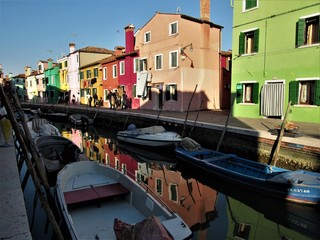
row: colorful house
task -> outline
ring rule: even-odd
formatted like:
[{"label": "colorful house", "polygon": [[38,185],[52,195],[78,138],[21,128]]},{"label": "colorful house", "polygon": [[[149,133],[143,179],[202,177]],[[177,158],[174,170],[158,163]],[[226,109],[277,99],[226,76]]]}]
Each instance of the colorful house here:
[{"label": "colorful house", "polygon": [[50,103],[54,104],[64,102],[66,97],[60,90],[60,82],[59,69],[59,65],[56,63],[52,63],[52,59],[48,59],[48,66],[44,73],[45,77],[45,81],[44,84],[46,87],[46,99],[48,103]]},{"label": "colorful house", "polygon": [[27,100],[34,102],[37,102],[38,90],[37,86],[37,82],[36,75],[38,74],[37,71],[32,71],[30,66],[26,66],[25,69],[25,77],[26,77],[25,81],[25,85],[27,92]]},{"label": "colorful house", "polygon": [[[67,56],[63,56],[63,57],[57,60],[57,61],[59,65],[59,72],[60,86],[60,90],[63,96],[65,96],[67,93],[69,97],[69,101],[71,98],[69,90],[70,90],[69,88],[68,71],[68,60]],[[76,101],[77,102],[79,102],[79,96],[77,96]]]},{"label": "colorful house", "polygon": [[76,96],[80,96],[80,79],[79,68],[111,56],[114,52],[114,51],[103,48],[94,47],[90,46],[77,50],[75,50],[75,44],[70,42],[69,47],[70,52],[68,56],[68,71],[67,78],[69,82],[69,95],[71,96],[75,95]]},{"label": "colorful house", "polygon": [[310,122],[320,123],[320,69],[319,65],[320,45],[319,11],[320,5],[319,0],[303,1],[290,1],[244,0],[234,2],[232,81],[232,92],[236,99],[233,108],[233,117],[268,118],[283,118],[289,102],[291,102],[291,106],[286,119],[293,121]]},{"label": "colorful house", "polygon": [[210,6],[209,1],[204,1],[208,4],[201,9],[201,17],[199,19],[182,14],[169,14],[157,12],[135,35],[135,49],[139,51],[139,59],[135,97],[140,99],[140,108],[157,110],[163,108],[163,110],[182,111],[204,109],[221,109],[221,100],[220,91],[221,87],[220,76],[220,55],[221,42],[220,44],[222,26],[210,22]]},{"label": "colorful house", "polygon": [[16,91],[18,97],[20,101],[24,101],[26,96],[25,79],[25,74],[20,74],[16,76],[14,76],[10,79],[11,85]]}]

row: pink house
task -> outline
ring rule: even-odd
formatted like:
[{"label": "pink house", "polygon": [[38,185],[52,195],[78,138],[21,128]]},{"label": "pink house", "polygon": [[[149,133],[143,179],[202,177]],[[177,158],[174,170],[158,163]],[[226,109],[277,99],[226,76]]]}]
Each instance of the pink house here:
[{"label": "pink house", "polygon": [[221,100],[220,91],[221,87],[220,76],[220,65],[221,31],[222,27],[213,23],[208,20],[210,6],[204,5],[201,8],[201,18],[199,19],[182,14],[157,13],[140,29],[135,33],[135,50],[139,51],[139,60],[137,76],[137,82],[133,97],[135,101],[139,99],[141,109],[151,109],[156,110],[160,109],[172,111],[184,111],[188,110],[189,103],[192,97],[190,110],[198,110],[201,104],[201,109],[221,109]]}]

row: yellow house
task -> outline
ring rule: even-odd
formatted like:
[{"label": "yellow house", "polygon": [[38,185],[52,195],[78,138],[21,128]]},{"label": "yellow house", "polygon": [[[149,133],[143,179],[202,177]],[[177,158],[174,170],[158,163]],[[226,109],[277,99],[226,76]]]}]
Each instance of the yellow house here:
[{"label": "yellow house", "polygon": [[60,86],[60,90],[65,92],[69,92],[70,88],[69,90],[68,72],[68,63],[67,56],[65,56],[59,59],[58,58],[59,68]]},{"label": "yellow house", "polygon": [[97,96],[98,104],[103,97],[102,73],[101,63],[102,59],[98,61],[94,62],[83,66],[79,68],[80,76],[80,104],[88,104],[89,106],[89,98],[92,97],[92,99],[91,106],[95,106],[94,99],[95,94]]}]

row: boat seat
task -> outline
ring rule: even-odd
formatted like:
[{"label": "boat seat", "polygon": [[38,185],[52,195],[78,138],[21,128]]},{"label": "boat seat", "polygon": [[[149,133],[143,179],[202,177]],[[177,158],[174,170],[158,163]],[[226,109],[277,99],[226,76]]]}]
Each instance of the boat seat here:
[{"label": "boat seat", "polygon": [[68,207],[76,207],[76,206],[85,204],[91,202],[95,202],[103,200],[110,199],[123,196],[130,192],[129,191],[128,189],[127,189],[119,183],[113,183],[115,184],[111,184],[99,186],[92,186],[89,188],[82,189],[66,192],[64,192],[65,201]]}]

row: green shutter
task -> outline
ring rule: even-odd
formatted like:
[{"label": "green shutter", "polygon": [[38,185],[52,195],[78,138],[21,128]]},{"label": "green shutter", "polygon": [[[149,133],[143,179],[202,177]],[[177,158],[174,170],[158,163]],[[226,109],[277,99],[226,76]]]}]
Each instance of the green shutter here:
[{"label": "green shutter", "polygon": [[136,97],[136,86],[135,84],[132,88],[132,96],[133,98]]},{"label": "green shutter", "polygon": [[315,97],[314,104],[318,106],[320,106],[320,80],[316,80],[315,83]]},{"label": "green shutter", "polygon": [[292,105],[297,104],[298,104],[299,84],[299,82],[297,81],[291,81],[289,84],[289,102],[290,100]]},{"label": "green shutter", "polygon": [[243,84],[239,83],[236,85],[236,103],[242,103],[243,97]]},{"label": "green shutter", "polygon": [[170,85],[166,85],[166,94],[165,92],[166,97],[166,101],[170,100]]},{"label": "green shutter", "polygon": [[242,31],[239,36],[239,55],[240,55],[244,54],[245,46],[245,35]]},{"label": "green shutter", "polygon": [[254,52],[256,52],[257,54],[259,47],[259,29],[256,29],[254,32]]},{"label": "green shutter", "polygon": [[253,86],[253,99],[252,97],[253,103],[257,104],[259,100],[259,83],[254,83]]},{"label": "green shutter", "polygon": [[299,19],[298,23],[297,24],[297,36],[296,34],[297,47],[301,46],[305,44],[305,19]]}]

